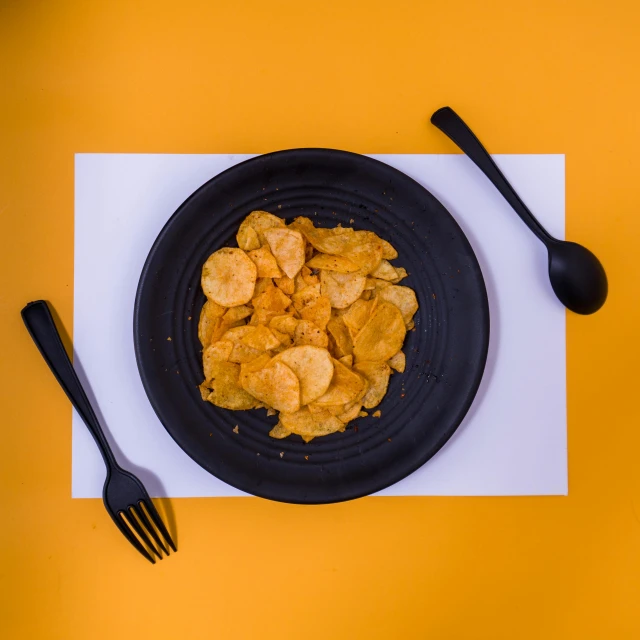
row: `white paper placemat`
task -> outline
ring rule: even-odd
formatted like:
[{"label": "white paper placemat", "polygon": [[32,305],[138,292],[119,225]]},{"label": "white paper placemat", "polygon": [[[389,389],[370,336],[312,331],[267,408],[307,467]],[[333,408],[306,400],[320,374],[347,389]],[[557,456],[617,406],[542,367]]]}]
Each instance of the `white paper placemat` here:
[{"label": "white paper placemat", "polygon": [[[565,311],[552,292],[546,272],[546,251],[466,156],[456,155],[373,155],[409,175],[430,190],[459,222],[475,250],[487,285],[491,316],[491,338],[486,371],[476,401],[455,435],[433,459],[409,477],[384,491],[380,495],[567,495]],[[212,176],[251,156],[241,155],[77,154],[75,160],[75,280],[74,335],[75,362],[97,403],[107,435],[123,465],[140,476],[152,496],[189,497],[245,495],[205,472],[174,443],[153,412],[139,378],[133,348],[132,322],[135,293],[141,269],[154,240],[169,217],[190,194]],[[564,155],[502,155],[494,158],[533,212],[552,234],[564,239]],[[73,412],[72,497],[100,497],[104,480],[104,466],[93,440],[77,414]]]}]

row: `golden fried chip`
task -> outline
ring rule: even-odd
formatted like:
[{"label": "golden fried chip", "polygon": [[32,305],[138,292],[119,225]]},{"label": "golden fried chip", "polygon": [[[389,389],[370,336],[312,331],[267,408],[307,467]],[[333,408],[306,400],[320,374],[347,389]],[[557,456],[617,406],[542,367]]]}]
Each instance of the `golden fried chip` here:
[{"label": "golden fried chip", "polygon": [[305,244],[304,239],[301,233],[295,230],[287,228],[272,228],[264,231],[264,235],[279,266],[286,275],[290,278],[294,278],[305,263]]},{"label": "golden fried chip", "polygon": [[244,386],[247,376],[252,373],[260,370],[268,366],[273,358],[267,353],[263,353],[257,358],[250,362],[241,364],[239,376],[239,385]]},{"label": "golden fried chip", "polygon": [[323,253],[337,255],[341,254],[349,249],[355,237],[354,229],[348,228],[337,227],[333,229],[327,229],[315,228],[311,220],[304,217],[298,217],[288,226],[301,232],[309,243],[317,250]]},{"label": "golden fried chip", "polygon": [[240,368],[239,364],[217,360],[213,360],[210,379],[207,381],[206,385],[211,388],[211,392],[207,398],[208,401],[222,408],[233,410],[246,410],[254,408],[257,404],[256,399],[245,391],[238,383]]},{"label": "golden fried chip", "polygon": [[231,307],[242,305],[250,301],[253,295],[257,276],[257,270],[255,265],[250,259],[245,252],[237,248],[222,248],[209,256],[203,267],[201,282],[204,293],[210,299],[222,306]]},{"label": "golden fried chip", "polygon": [[221,340],[229,341],[233,343],[237,343],[241,341],[245,336],[253,332],[255,328],[248,325],[238,326],[239,327],[230,328],[222,335]]},{"label": "golden fried chip", "polygon": [[344,424],[334,416],[332,416],[328,411],[312,414],[305,406],[295,413],[280,413],[280,422],[284,429],[309,439],[320,436],[328,435],[344,428]]},{"label": "golden fried chip", "polygon": [[318,284],[320,281],[319,276],[314,274],[310,268],[305,265],[300,269],[300,275],[305,284],[309,286]]},{"label": "golden fried chip", "polygon": [[203,352],[203,367],[206,381],[210,378],[211,361],[216,360],[220,360],[225,361],[229,360],[233,347],[233,342],[225,340],[221,341],[218,341],[208,346]]},{"label": "golden fried chip", "polygon": [[324,270],[320,272],[321,282],[321,293],[329,299],[331,306],[339,309],[343,309],[347,307],[360,297],[364,289],[366,278],[358,273],[349,273],[345,274],[332,271]]},{"label": "golden fried chip", "polygon": [[311,269],[321,269],[340,272],[341,273],[350,273],[358,270],[359,266],[347,258],[337,255],[332,255],[319,253],[306,262],[306,266]]},{"label": "golden fried chip", "polygon": [[257,277],[262,278],[280,278],[282,274],[275,258],[267,245],[262,247],[248,252],[248,257],[253,261],[257,268]]},{"label": "golden fried chip", "polygon": [[269,284],[264,292],[253,299],[253,305],[256,310],[260,309],[277,312],[281,315],[291,303],[291,299],[284,294],[280,289],[271,284]]},{"label": "golden fried chip", "polygon": [[359,401],[355,401],[347,405],[346,404],[344,411],[336,416],[340,421],[346,424],[358,417],[364,417],[360,415],[362,406],[362,403]]},{"label": "golden fried chip", "polygon": [[274,334],[265,325],[261,325],[253,327],[253,331],[245,334],[241,339],[242,343],[248,346],[261,351],[266,351],[278,347],[280,343]]},{"label": "golden fried chip", "polygon": [[341,254],[359,266],[360,273],[368,274],[377,269],[382,259],[383,250],[381,242],[371,242],[357,243],[351,246],[345,253]]},{"label": "golden fried chip", "polygon": [[198,327],[198,337],[203,347],[207,346],[211,343],[212,335],[216,327],[220,324],[218,321],[225,313],[227,309],[210,300],[207,300],[203,306],[201,312]]},{"label": "golden fried chip", "polygon": [[291,297],[294,307],[299,311],[317,300],[321,294],[321,286],[318,282],[318,284],[309,285],[294,293]]},{"label": "golden fried chip", "polygon": [[390,281],[394,284],[396,284],[406,277],[408,276],[407,270],[402,267],[394,267],[396,271],[397,277]]},{"label": "golden fried chip", "polygon": [[327,348],[328,344],[328,337],[325,331],[318,328],[314,323],[307,320],[300,320],[296,328],[294,335],[294,343],[297,345],[310,345]]},{"label": "golden fried chip", "polygon": [[211,389],[206,385],[206,381],[202,383],[198,386],[198,387],[201,394],[202,400],[206,401],[208,397],[211,393]]},{"label": "golden fried chip", "polygon": [[279,278],[275,278],[274,281],[275,285],[279,288],[286,294],[290,296],[295,292],[295,281],[287,276],[285,275]]},{"label": "golden fried chip", "polygon": [[406,326],[410,323],[415,313],[419,308],[415,293],[411,288],[400,285],[392,285],[378,290],[376,295],[380,301],[384,301],[392,304],[398,308],[401,313]]},{"label": "golden fried chip", "polygon": [[371,299],[372,297],[373,291],[371,290],[364,290],[360,298],[361,299],[367,301]]},{"label": "golden fried chip", "polygon": [[362,377],[338,361],[334,359],[334,374],[328,389],[324,394],[315,400],[315,404],[319,406],[326,405],[343,405],[353,402],[364,387],[364,382]]},{"label": "golden fried chip", "polygon": [[218,318],[215,325],[211,335],[211,343],[221,340],[225,333],[230,329],[240,327],[245,325],[244,320],[239,320],[235,322],[229,323],[224,322],[222,318]]},{"label": "golden fried chip", "polygon": [[260,241],[255,229],[248,224],[241,226],[236,236],[236,238],[239,248],[248,251],[254,250],[260,248]]},{"label": "golden fried chip", "polygon": [[301,405],[305,405],[319,397],[327,391],[333,376],[333,363],[328,351],[319,347],[308,345],[292,347],[274,356],[272,362],[283,362],[294,372],[300,381],[300,399]]},{"label": "golden fried chip", "polygon": [[387,260],[383,259],[375,270],[370,273],[371,277],[387,281],[391,281],[398,278],[398,274],[396,270]]},{"label": "golden fried chip", "polygon": [[389,366],[396,371],[402,373],[405,371],[406,363],[406,357],[403,351],[398,351],[393,357],[388,360]]},{"label": "golden fried chip", "polygon": [[328,299],[324,296],[321,296],[309,305],[306,306],[299,312],[302,319],[310,321],[320,329],[324,331],[331,316],[331,305]]},{"label": "golden fried chip", "polygon": [[275,348],[277,350],[282,351],[286,348],[293,346],[293,339],[290,335],[281,332],[275,329],[271,329],[273,335],[277,338],[280,343],[280,346]]},{"label": "golden fried chip", "polygon": [[327,325],[327,330],[333,339],[335,346],[335,355],[339,358],[353,353],[353,343],[348,329],[345,324],[342,316],[332,316]]},{"label": "golden fried chip", "polygon": [[344,365],[350,368],[352,367],[353,363],[353,355],[351,354],[339,358],[339,361]]},{"label": "golden fried chip", "polygon": [[271,319],[269,323],[269,327],[272,331],[276,330],[293,337],[297,326],[300,321],[288,314],[286,315],[280,315]]},{"label": "golden fried chip", "polygon": [[233,343],[233,347],[228,361],[238,364],[245,364],[253,361],[261,355],[263,351],[251,347],[241,342]]},{"label": "golden fried chip", "polygon": [[257,278],[254,292],[253,297],[254,299],[262,294],[273,285],[273,280],[270,278]]},{"label": "golden fried chip", "polygon": [[394,259],[398,257],[398,253],[392,245],[387,241],[381,238],[376,233],[369,231],[361,230],[355,232],[357,239],[361,242],[369,242],[380,243],[382,246],[382,258],[389,260]]},{"label": "golden fried chip", "polygon": [[[259,240],[260,246],[267,243],[266,239],[264,235],[264,231],[271,228],[284,227],[284,221],[272,214],[264,211],[252,211],[245,219],[240,226],[237,237],[241,236],[243,240],[246,227],[251,227],[256,233]],[[239,240],[238,242],[239,246],[242,246]],[[251,247],[253,249],[259,247]]]},{"label": "golden fried chip", "polygon": [[342,317],[344,323],[348,329],[353,341],[357,335],[367,322],[377,304],[377,300],[366,301],[358,298],[350,307],[346,309]]},{"label": "golden fried chip", "polygon": [[402,315],[397,307],[387,302],[380,302],[370,318],[358,334],[354,342],[353,354],[356,362],[365,361],[385,361],[397,353],[402,346],[406,333],[406,329]]},{"label": "golden fried chip", "polygon": [[275,439],[283,439],[291,435],[291,431],[284,428],[280,422],[274,427],[273,427],[269,433],[269,436]]},{"label": "golden fried chip", "polygon": [[243,320],[252,314],[254,312],[251,308],[244,305],[239,306],[230,308],[223,316],[223,323],[230,325],[240,320]]},{"label": "golden fried chip", "polygon": [[290,413],[296,413],[300,408],[300,384],[298,378],[290,368],[281,362],[275,360],[268,367],[248,373],[242,379],[242,385],[246,391],[259,400],[279,411]]},{"label": "golden fried chip", "polygon": [[362,401],[363,406],[368,409],[372,408],[378,405],[386,393],[391,372],[390,367],[384,362],[363,361],[354,366],[354,370],[362,374],[368,381],[370,386]]}]

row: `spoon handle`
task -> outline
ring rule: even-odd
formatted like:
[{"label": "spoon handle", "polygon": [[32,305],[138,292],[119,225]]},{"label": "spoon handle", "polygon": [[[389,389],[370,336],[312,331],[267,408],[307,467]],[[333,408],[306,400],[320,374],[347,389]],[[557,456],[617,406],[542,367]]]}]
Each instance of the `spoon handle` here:
[{"label": "spoon handle", "polygon": [[431,118],[431,122],[452,140],[478,167],[493,184],[512,207],[532,232],[546,245],[555,240],[542,226],[527,207],[507,180],[476,136],[454,110],[449,107],[443,107],[435,112]]}]

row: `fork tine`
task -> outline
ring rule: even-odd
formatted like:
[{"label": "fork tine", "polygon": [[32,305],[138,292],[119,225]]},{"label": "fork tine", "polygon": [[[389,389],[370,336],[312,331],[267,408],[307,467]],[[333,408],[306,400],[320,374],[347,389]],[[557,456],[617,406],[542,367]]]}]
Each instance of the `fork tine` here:
[{"label": "fork tine", "polygon": [[169,555],[169,552],[146,515],[145,510],[139,503],[137,506],[132,506],[131,509],[137,515],[146,531],[152,536],[157,545],[157,546],[161,548],[165,555]]},{"label": "fork tine", "polygon": [[154,565],[156,562],[152,555],[148,553],[148,552],[134,535],[121,515],[117,514],[112,518],[117,527],[129,542],[147,559]]},{"label": "fork tine", "polygon": [[174,552],[177,552],[177,548],[156,509],[151,499],[149,498],[140,501],[143,503],[155,525]]},{"label": "fork tine", "polygon": [[143,529],[133,512],[133,508],[131,507],[126,511],[121,512],[128,522],[147,547],[149,549],[160,559],[163,559],[160,553],[153,544],[147,534]]}]

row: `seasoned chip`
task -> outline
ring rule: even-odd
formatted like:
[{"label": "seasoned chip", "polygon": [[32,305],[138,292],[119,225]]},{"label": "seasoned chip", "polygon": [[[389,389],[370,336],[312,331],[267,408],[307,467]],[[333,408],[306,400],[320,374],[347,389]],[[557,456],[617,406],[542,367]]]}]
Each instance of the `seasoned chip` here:
[{"label": "seasoned chip", "polygon": [[334,359],[334,374],[328,389],[324,394],[315,400],[315,404],[320,406],[325,405],[344,405],[352,402],[357,398],[359,393],[363,390],[364,384],[362,377],[338,361]]},{"label": "seasoned chip", "polygon": [[232,307],[242,305],[250,301],[253,295],[257,276],[257,270],[255,265],[250,259],[245,252],[237,248],[223,248],[210,255],[203,267],[201,283],[206,296],[218,304],[227,307]]},{"label": "seasoned chip", "polygon": [[242,379],[242,385],[246,391],[259,400],[279,411],[290,413],[296,413],[300,407],[300,384],[298,378],[290,368],[281,362],[273,361],[270,365],[257,371],[249,372]]},{"label": "seasoned chip", "polygon": [[375,278],[380,279],[387,281],[391,281],[397,278],[398,274],[396,270],[387,260],[383,259],[375,270],[371,272],[371,276]]},{"label": "seasoned chip", "polygon": [[246,410],[254,408],[257,404],[256,399],[245,391],[239,384],[238,380],[239,376],[240,368],[239,364],[217,360],[213,360],[211,364],[210,377],[205,384],[212,389],[207,398],[208,401],[222,408],[233,410]]},{"label": "seasoned chip", "polygon": [[[237,238],[245,232],[246,227],[251,227],[256,233],[258,237],[260,245],[266,244],[266,239],[264,235],[264,231],[271,228],[284,227],[284,221],[272,214],[264,211],[252,211],[245,219],[240,226]],[[239,241],[239,247],[243,248]],[[251,247],[253,249],[259,247]]]},{"label": "seasoned chip", "polygon": [[292,295],[295,291],[295,281],[284,274],[282,277],[274,279],[275,285],[283,291],[286,295]]},{"label": "seasoned chip", "polygon": [[288,226],[301,232],[309,243],[317,250],[323,253],[337,255],[341,254],[349,249],[355,237],[354,229],[338,227],[333,229],[319,229],[315,228],[311,220],[304,217],[298,217]]},{"label": "seasoned chip", "polygon": [[344,429],[344,424],[334,416],[326,411],[312,414],[307,407],[303,407],[298,411],[294,413],[280,413],[280,423],[284,429],[308,439],[320,436],[328,435],[337,431]]},{"label": "seasoned chip", "polygon": [[403,351],[398,351],[393,357],[388,360],[388,363],[390,367],[398,372],[402,373],[405,371],[406,363],[406,359],[405,355]]},{"label": "seasoned chip", "polygon": [[230,325],[238,321],[246,318],[252,314],[253,310],[245,305],[239,305],[241,306],[231,308],[224,314],[223,319],[223,323]]},{"label": "seasoned chip", "polygon": [[372,297],[373,291],[371,290],[364,290],[360,298],[361,299],[367,301],[371,299]]},{"label": "seasoned chip", "polygon": [[381,238],[373,232],[364,230],[355,231],[356,236],[360,242],[370,242],[381,243],[383,252],[381,257],[388,260],[390,260],[397,258],[398,254],[394,247],[387,241]]},{"label": "seasoned chip", "polygon": [[353,363],[353,355],[351,354],[339,358],[339,361],[344,365],[350,368],[352,367]]},{"label": "seasoned chip", "polygon": [[384,362],[363,361],[354,366],[354,370],[362,374],[368,381],[370,386],[363,399],[362,403],[365,408],[369,409],[378,405],[386,393],[391,372],[390,367]]},{"label": "seasoned chip", "polygon": [[300,312],[301,318],[309,321],[316,325],[320,330],[325,330],[328,322],[331,316],[331,305],[328,298],[324,296],[321,296],[311,304],[303,308]]},{"label": "seasoned chip", "polygon": [[282,274],[275,258],[267,246],[262,247],[248,252],[249,258],[253,261],[257,268],[257,277],[262,278],[280,278]]},{"label": "seasoned chip", "polygon": [[248,346],[261,351],[266,351],[278,347],[280,343],[273,333],[264,325],[253,327],[253,331],[246,334],[240,339],[242,343]]},{"label": "seasoned chip", "polygon": [[229,360],[233,347],[233,342],[224,340],[210,344],[203,352],[203,364],[205,379],[209,379],[211,376],[209,375],[210,363],[213,360],[220,360],[225,361]]},{"label": "seasoned chip", "polygon": [[343,309],[347,307],[360,297],[364,289],[366,278],[358,273],[341,273],[323,270],[321,272],[321,293],[329,299],[331,306],[339,309]]},{"label": "seasoned chip", "polygon": [[338,358],[353,354],[353,343],[348,329],[345,324],[342,316],[332,316],[327,325],[327,329],[334,341],[335,347],[335,353]]},{"label": "seasoned chip", "polygon": [[280,346],[274,348],[278,352],[282,351],[286,348],[293,346],[293,338],[289,335],[281,332],[275,329],[271,329],[274,336],[279,340]]},{"label": "seasoned chip", "polygon": [[260,248],[260,241],[255,229],[248,224],[241,226],[236,236],[239,248],[248,251],[254,250]]},{"label": "seasoned chip", "polygon": [[406,277],[408,276],[407,270],[402,267],[395,267],[397,277],[390,281],[394,284],[396,284]]},{"label": "seasoned chip", "polygon": [[303,308],[315,302],[321,295],[321,285],[319,284],[309,285],[303,288],[292,295],[291,298],[295,308],[299,311]]},{"label": "seasoned chip", "polygon": [[263,353],[263,351],[248,346],[242,342],[238,342],[233,345],[231,353],[229,357],[229,361],[238,364],[245,364],[253,361]]},{"label": "seasoned chip", "polygon": [[383,251],[382,244],[379,241],[375,242],[370,242],[358,243],[354,245],[347,251],[343,255],[358,265],[361,273],[365,274],[369,274],[377,268],[381,262]]},{"label": "seasoned chip", "polygon": [[257,278],[254,292],[253,297],[254,299],[262,294],[273,285],[273,280],[270,278]]},{"label": "seasoned chip", "polygon": [[296,328],[294,335],[294,343],[297,345],[310,345],[327,348],[328,344],[328,337],[325,331],[321,330],[313,323],[307,320],[300,320]]},{"label": "seasoned chip", "polygon": [[275,439],[282,439],[288,437],[292,432],[284,428],[280,422],[274,427],[273,427],[269,433],[269,436]]},{"label": "seasoned chip", "polygon": [[354,339],[367,322],[377,304],[376,300],[367,301],[358,299],[348,308],[342,316],[343,321],[349,330],[351,338]]},{"label": "seasoned chip", "polygon": [[280,315],[271,319],[269,323],[269,328],[283,333],[293,337],[297,326],[299,322],[299,320],[287,314],[288,315]]},{"label": "seasoned chip", "polygon": [[300,399],[301,405],[305,405],[319,397],[327,391],[333,376],[333,363],[328,351],[322,348],[308,345],[290,347],[273,358],[272,362],[282,362],[292,369],[300,381]]},{"label": "seasoned chip", "polygon": [[407,326],[410,322],[418,308],[418,304],[415,293],[411,288],[400,285],[391,285],[377,291],[377,296],[380,301],[384,301],[392,304],[400,310],[404,321]]},{"label": "seasoned chip", "polygon": [[347,258],[337,255],[332,255],[319,253],[307,262],[306,266],[311,269],[321,269],[340,272],[341,273],[350,273],[358,270],[359,266]]},{"label": "seasoned chip", "polygon": [[291,299],[284,294],[280,289],[271,284],[269,284],[264,292],[253,299],[253,304],[255,309],[262,309],[266,311],[273,311],[282,314],[291,303]]},{"label": "seasoned chip", "polygon": [[402,316],[398,308],[387,302],[380,302],[370,318],[358,334],[354,342],[353,354],[356,362],[372,360],[382,362],[387,360],[400,350],[406,334],[406,330]]},{"label": "seasoned chip", "polygon": [[272,228],[264,231],[264,235],[268,243],[272,253],[276,260],[278,265],[289,278],[294,278],[305,263],[305,244],[304,239],[301,233],[295,230],[287,228]]},{"label": "seasoned chip", "polygon": [[267,353],[262,353],[259,357],[252,361],[247,363],[243,363],[240,367],[239,380],[240,385],[244,386],[247,376],[252,373],[260,370],[268,366],[272,360],[272,357]]},{"label": "seasoned chip", "polygon": [[216,321],[223,316],[226,311],[226,308],[219,305],[211,300],[207,300],[203,306],[201,312],[198,327],[198,337],[203,347],[207,346],[211,343],[212,335],[215,329],[220,323]]},{"label": "seasoned chip", "polygon": [[228,329],[221,338],[221,340],[231,341],[233,343],[237,343],[241,341],[245,336],[253,332],[256,328],[246,325],[242,325],[244,326],[240,326]]},{"label": "seasoned chip", "polygon": [[362,405],[361,401],[355,401],[347,405],[346,404],[344,411],[336,416],[338,419],[345,424],[359,417],[364,417],[360,416]]}]

